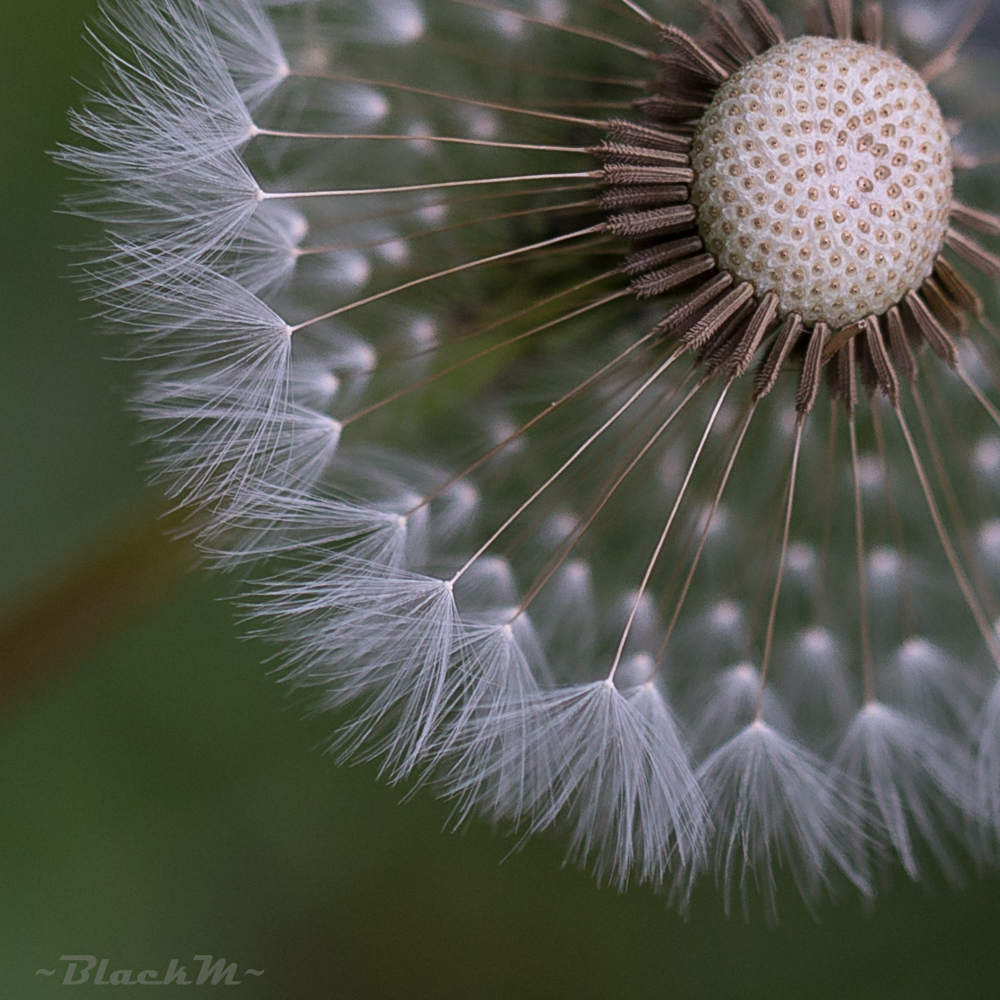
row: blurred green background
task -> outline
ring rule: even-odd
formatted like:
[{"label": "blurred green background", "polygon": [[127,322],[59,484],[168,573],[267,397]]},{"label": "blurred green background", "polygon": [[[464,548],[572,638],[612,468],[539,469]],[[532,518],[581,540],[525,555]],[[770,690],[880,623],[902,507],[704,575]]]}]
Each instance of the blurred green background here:
[{"label": "blurred green background", "polygon": [[[481,825],[461,835],[442,834],[448,808],[425,795],[401,804],[402,791],[377,783],[374,767],[339,768],[317,749],[329,732],[329,719],[305,720],[261,665],[269,650],[239,638],[225,595],[230,582],[192,572],[58,671],[34,677],[0,713],[0,998],[61,996],[62,953],[108,957],[111,969],[165,969],[172,957],[196,971],[193,955],[207,953],[265,973],[243,979],[238,997],[253,998],[481,997],[878,998],[1000,998],[1000,879],[971,880],[968,889],[930,893],[897,881],[872,914],[861,914],[856,903],[824,907],[815,923],[786,888],[778,928],[724,919],[716,893],[706,885],[685,924],[649,891],[602,892],[585,873],[562,869],[560,844],[543,838],[508,858],[510,843]],[[129,444],[137,429],[124,411],[128,368],[103,358],[116,349],[89,324],[69,282],[66,246],[84,235],[78,223],[54,213],[65,181],[44,152],[69,137],[64,116],[96,62],[80,32],[97,5],[89,0],[4,0],[0,46],[0,187],[3,216],[0,256],[0,617],[104,549],[111,549],[156,507],[140,484],[141,451]]]}]

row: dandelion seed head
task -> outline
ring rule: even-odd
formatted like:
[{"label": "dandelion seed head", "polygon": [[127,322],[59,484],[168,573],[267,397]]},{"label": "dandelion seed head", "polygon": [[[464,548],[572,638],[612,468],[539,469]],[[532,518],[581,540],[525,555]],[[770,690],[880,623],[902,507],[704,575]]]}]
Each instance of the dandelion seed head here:
[{"label": "dandelion seed head", "polygon": [[526,22],[514,12],[506,11],[501,11],[493,14],[493,18],[497,31],[507,39],[516,40],[522,38],[526,33]]},{"label": "dandelion seed head", "polygon": [[535,5],[538,15],[541,19],[553,22],[562,22],[567,20],[570,10],[567,0],[536,0]]},{"label": "dandelion seed head", "polygon": [[713,627],[722,631],[728,631],[737,627],[741,620],[742,614],[740,607],[736,602],[724,601],[716,605],[710,612],[710,622]]},{"label": "dandelion seed head", "polygon": [[866,455],[860,457],[858,465],[858,475],[860,484],[863,489],[870,491],[879,489],[882,484],[882,468],[879,460],[876,456]]},{"label": "dandelion seed head", "polygon": [[385,26],[387,38],[394,42],[401,44],[413,43],[422,36],[425,30],[425,22],[419,5],[408,0],[394,0],[383,7],[382,22]]},{"label": "dandelion seed head", "polygon": [[325,269],[324,282],[336,287],[347,289],[358,289],[368,283],[372,269],[371,264],[364,254],[357,252],[342,252],[331,256]]},{"label": "dandelion seed head", "polygon": [[917,879],[933,864],[950,878],[962,867],[953,846],[1000,839],[1000,710],[987,667],[1000,664],[996,630],[1000,451],[996,335],[977,287],[1000,280],[992,206],[965,205],[968,169],[988,168],[961,129],[962,85],[937,86],[963,39],[914,69],[881,47],[879,11],[836,0],[794,41],[759,0],[711,10],[696,36],[642,15],[636,4],[550,0],[420,4],[412,0],[138,0],[108,13],[109,85],[72,118],[83,143],[59,155],[90,183],[73,207],[106,228],[106,245],[86,263],[87,292],[124,332],[143,371],[134,406],[149,422],[155,478],[194,512],[207,562],[246,572],[248,612],[281,647],[289,681],[345,720],[331,742],[343,758],[379,760],[386,777],[449,796],[458,826],[479,815],[523,837],[554,826],[568,831],[567,856],[614,885],[646,880],[684,908],[701,873],[713,868],[727,904],[759,895],[773,917],[777,868],[790,869],[808,905],[845,880],[867,896],[888,859]]},{"label": "dandelion seed head", "polygon": [[496,114],[482,109],[470,109],[466,117],[468,131],[470,136],[481,139],[492,139],[499,135],[501,128],[500,123]]},{"label": "dandelion seed head", "polygon": [[407,134],[413,137],[409,143],[411,149],[423,155],[428,156],[434,153],[435,148],[434,144],[428,137],[433,135],[433,127],[427,121],[414,121],[409,124],[406,129]]},{"label": "dandelion seed head", "polygon": [[328,68],[331,54],[329,47],[318,45],[310,45],[302,48],[298,55],[297,64],[300,71],[309,72],[322,72]]},{"label": "dandelion seed head", "polygon": [[429,350],[436,346],[438,334],[437,325],[431,317],[419,317],[414,319],[409,328],[409,335],[417,350]]},{"label": "dandelion seed head", "polygon": [[819,658],[830,656],[834,648],[834,640],[829,630],[821,627],[813,627],[804,631],[801,636],[802,650],[807,656]]},{"label": "dandelion seed head", "polygon": [[418,209],[418,214],[422,221],[430,225],[434,225],[442,223],[447,216],[448,212],[447,206],[443,204],[430,204]]},{"label": "dandelion seed head", "polygon": [[720,506],[713,508],[707,508],[699,513],[697,523],[699,533],[705,532],[708,537],[716,536],[726,531],[729,523],[729,511],[724,507]]},{"label": "dandelion seed head", "polygon": [[885,584],[895,579],[902,571],[903,564],[899,552],[888,546],[881,546],[871,552],[868,565],[868,570],[875,582]]},{"label": "dandelion seed head", "polygon": [[992,436],[981,440],[975,444],[973,454],[973,461],[976,469],[985,477],[991,478],[1000,474],[1000,439]]},{"label": "dandelion seed head", "polygon": [[1000,564],[1000,520],[994,518],[980,527],[978,533],[978,541],[984,555],[990,563],[995,565]]},{"label": "dandelion seed head", "polygon": [[806,575],[813,571],[817,563],[817,554],[811,546],[805,543],[798,542],[789,546],[786,561],[789,570],[797,574]]},{"label": "dandelion seed head", "polygon": [[900,649],[900,663],[906,668],[918,665],[938,655],[931,644],[924,638],[913,638],[906,641]]},{"label": "dandelion seed head", "polygon": [[939,6],[930,0],[910,0],[901,5],[900,14],[901,26],[916,43],[923,45],[929,45],[942,31],[940,12]]},{"label": "dandelion seed head", "polygon": [[410,247],[406,241],[399,239],[394,239],[383,242],[378,248],[378,252],[379,256],[389,263],[398,265],[404,263],[409,259],[410,253]]}]

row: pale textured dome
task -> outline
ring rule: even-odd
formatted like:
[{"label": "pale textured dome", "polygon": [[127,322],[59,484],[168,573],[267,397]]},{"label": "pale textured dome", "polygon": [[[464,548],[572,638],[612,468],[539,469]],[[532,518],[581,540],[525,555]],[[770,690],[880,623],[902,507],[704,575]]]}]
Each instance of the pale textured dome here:
[{"label": "pale textured dome", "polygon": [[885,310],[923,282],[943,244],[951,204],[952,174],[950,143],[938,105],[919,76],[897,58],[871,45],[805,36],[770,49],[747,64],[722,85],[695,132],[692,159],[697,174],[693,192],[701,234],[720,267],[754,283],[758,297],[772,290],[780,297],[780,313],[799,312],[808,324],[823,320],[836,329]]}]

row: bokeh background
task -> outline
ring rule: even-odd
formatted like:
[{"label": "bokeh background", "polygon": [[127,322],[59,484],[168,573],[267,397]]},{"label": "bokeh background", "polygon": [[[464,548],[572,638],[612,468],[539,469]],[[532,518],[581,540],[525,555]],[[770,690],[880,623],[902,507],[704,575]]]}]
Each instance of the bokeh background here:
[{"label": "bokeh background", "polygon": [[[561,867],[561,845],[542,837],[520,852],[481,824],[462,834],[443,833],[448,807],[423,794],[402,803],[403,791],[378,783],[374,767],[340,768],[320,751],[331,720],[307,718],[261,665],[270,650],[240,636],[226,597],[232,582],[183,569],[182,550],[165,549],[156,539],[157,498],[142,488],[135,425],[124,409],[130,375],[77,301],[66,247],[86,236],[78,222],[55,213],[66,180],[45,153],[70,137],[64,114],[93,74],[95,59],[80,34],[97,5],[91,0],[2,0],[0,27],[0,633],[8,629],[0,726],[0,998],[62,996],[63,953],[109,957],[109,969],[165,969],[172,957],[196,971],[193,955],[207,953],[265,973],[243,979],[237,997],[252,998],[574,997],[781,998],[1000,998],[1000,878],[974,876],[962,891],[916,889],[899,878],[871,914],[853,902],[824,906],[816,923],[786,888],[778,927],[725,918],[711,886],[698,894],[690,921],[682,921],[651,891],[600,891],[587,874]],[[109,603],[86,581],[118,579]]]}]

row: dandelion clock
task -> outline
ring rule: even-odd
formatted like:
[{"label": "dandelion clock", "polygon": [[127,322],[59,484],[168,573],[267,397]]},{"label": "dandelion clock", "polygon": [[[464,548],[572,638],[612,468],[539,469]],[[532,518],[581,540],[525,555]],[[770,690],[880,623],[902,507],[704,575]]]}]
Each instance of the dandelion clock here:
[{"label": "dandelion clock", "polygon": [[58,155],[79,177],[71,207],[103,225],[104,244],[88,254],[82,286],[137,361],[136,408],[155,447],[151,474],[183,512],[209,564],[238,572],[247,626],[273,639],[286,683],[315,710],[335,713],[333,749],[345,759],[377,759],[386,779],[447,797],[457,825],[484,819],[523,838],[551,828],[602,883],[650,882],[683,911],[699,878],[715,876],[725,904],[775,914],[776,870],[789,870],[808,906],[833,893],[872,897],[894,877],[953,881],[995,859],[1000,820],[1000,332],[994,325],[1000,228],[987,121],[960,54],[984,6],[975,2],[928,31],[917,8],[838,0],[771,11],[759,0],[704,5],[623,0],[142,0],[112,5],[93,31],[107,77],[72,116],[81,141]]}]

